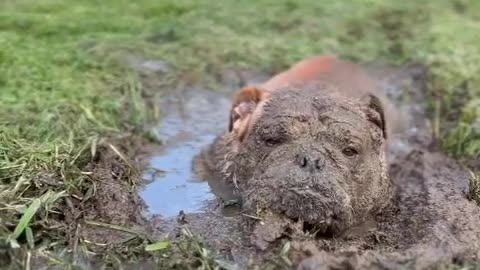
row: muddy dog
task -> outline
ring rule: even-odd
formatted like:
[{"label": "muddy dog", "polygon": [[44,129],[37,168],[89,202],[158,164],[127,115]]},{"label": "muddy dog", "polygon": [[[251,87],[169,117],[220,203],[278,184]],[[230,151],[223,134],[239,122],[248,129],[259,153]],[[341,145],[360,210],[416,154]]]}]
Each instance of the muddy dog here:
[{"label": "muddy dog", "polygon": [[218,194],[224,201],[242,199],[244,210],[257,215],[263,208],[294,220],[300,220],[315,227],[319,231],[333,235],[340,233],[352,226],[362,222],[367,216],[380,212],[389,202],[392,195],[392,184],[389,179],[386,152],[387,142],[391,135],[397,131],[397,114],[379,85],[364,72],[361,67],[333,56],[319,56],[305,59],[261,85],[246,86],[233,95],[227,131],[219,136],[194,159],[194,169],[199,177],[230,187],[236,192]]}]

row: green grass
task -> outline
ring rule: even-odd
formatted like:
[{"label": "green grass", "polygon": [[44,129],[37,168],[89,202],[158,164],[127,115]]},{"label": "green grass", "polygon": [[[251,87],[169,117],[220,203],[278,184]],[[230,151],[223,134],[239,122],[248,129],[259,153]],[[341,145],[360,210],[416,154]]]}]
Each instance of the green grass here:
[{"label": "green grass", "polygon": [[480,174],[470,171],[469,188],[469,197],[480,205]]},{"label": "green grass", "polygon": [[138,74],[128,67],[128,59],[142,57],[166,61],[172,71],[160,80],[170,86],[180,79],[193,83],[209,83],[226,68],[277,71],[304,57],[321,53],[335,53],[343,57],[360,62],[378,61],[399,64],[415,61],[430,66],[429,88],[432,111],[437,111],[435,131],[445,151],[458,157],[471,158],[480,155],[480,41],[480,0],[401,1],[384,0],[330,1],[304,0],[221,1],[167,0],[114,1],[6,0],[0,2],[0,237],[5,242],[22,222],[21,217],[36,198],[41,198],[41,205],[28,224],[22,224],[29,239],[20,241],[21,246],[49,239],[49,249],[64,244],[64,237],[53,224],[61,219],[60,208],[65,196],[84,196],[92,180],[83,170],[101,138],[143,132],[142,127],[149,118],[150,110],[141,98],[143,91]]}]

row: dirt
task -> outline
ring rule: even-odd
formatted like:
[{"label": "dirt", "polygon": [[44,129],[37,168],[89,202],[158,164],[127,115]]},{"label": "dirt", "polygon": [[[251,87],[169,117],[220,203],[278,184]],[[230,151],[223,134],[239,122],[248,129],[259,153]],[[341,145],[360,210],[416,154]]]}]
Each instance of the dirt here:
[{"label": "dirt", "polygon": [[[433,151],[430,125],[426,112],[425,86],[427,71],[420,66],[410,66],[399,69],[377,66],[369,68],[372,75],[384,81],[387,94],[394,100],[408,120],[408,130],[401,136],[396,138],[389,152],[391,161],[390,170],[396,186],[396,195],[393,205],[382,214],[374,218],[368,226],[356,228],[340,239],[318,239],[306,232],[298,224],[282,225],[282,221],[264,221],[267,225],[262,228],[269,234],[254,231],[252,235],[242,234],[243,218],[225,217],[217,211],[206,214],[187,215],[186,219],[193,231],[202,237],[214,250],[219,250],[226,257],[242,265],[248,264],[251,259],[256,262],[266,261],[279,252],[287,240],[292,242],[290,254],[294,264],[301,269],[369,269],[374,268],[391,269],[408,268],[421,269],[475,261],[479,253],[478,243],[480,230],[477,225],[480,220],[480,212],[477,205],[466,198],[468,190],[468,173],[457,163],[443,154]],[[267,238],[259,240],[259,235]]]},{"label": "dirt", "polygon": [[[112,138],[101,143],[98,147],[97,154],[83,170],[91,173],[90,178],[92,182],[90,187],[82,198],[71,197],[66,200],[65,221],[68,228],[66,238],[74,254],[81,249],[86,248],[91,252],[102,254],[113,250],[120,254],[129,255],[135,254],[135,250],[127,250],[127,244],[133,241],[142,242],[148,238],[150,226],[148,220],[143,214],[145,205],[138,195],[136,189],[141,179],[136,168],[142,168],[142,163],[134,158],[145,154],[142,148],[150,143],[139,137],[132,135],[120,139]],[[128,161],[123,160],[120,154]],[[88,263],[85,259],[82,263]]]},{"label": "dirt", "polygon": [[[181,154],[179,160],[170,159],[172,166],[165,166],[165,162],[143,163],[147,167],[154,167],[159,174],[152,174],[150,170],[146,170],[143,178],[148,178],[137,194],[135,187],[141,177],[133,182],[125,180],[129,167],[106,145],[89,168],[95,184],[95,196],[86,201],[72,199],[65,214],[69,228],[68,241],[74,249],[84,244],[96,252],[103,252],[110,249],[121,250],[125,243],[132,241],[153,241],[164,239],[179,241],[181,237],[180,229],[187,228],[204,241],[208,248],[222,259],[237,265],[242,269],[254,264],[259,265],[277,260],[281,253],[284,267],[297,269],[427,269],[438,268],[444,265],[480,264],[480,210],[476,203],[467,199],[469,175],[457,162],[436,151],[426,110],[425,84],[428,73],[423,67],[413,65],[400,68],[393,68],[382,66],[370,66],[369,70],[372,75],[384,81],[387,93],[408,118],[408,130],[396,139],[390,150],[390,172],[396,187],[394,202],[386,211],[339,238],[329,238],[316,235],[302,224],[284,220],[274,216],[261,221],[242,215],[237,206],[218,201],[212,194],[222,192],[222,188],[198,182],[191,173],[184,171],[191,169],[187,162],[227,124],[221,113],[228,108],[228,98],[231,92],[250,78],[255,82],[266,76],[248,74],[241,76],[233,72],[226,72],[225,80],[236,83],[225,87],[225,91],[213,92],[196,88],[178,92],[168,92],[170,106],[163,107],[164,120],[160,125],[174,119],[169,128],[171,133],[160,132],[165,145],[145,148],[146,143],[133,140],[131,145],[122,143],[117,146],[133,164],[142,164],[138,157],[144,156],[147,149],[151,160]],[[201,196],[179,200],[188,202],[171,205],[169,212],[162,196],[144,202],[146,190],[150,189],[151,194],[165,194],[160,189],[166,185],[154,186],[154,182],[165,181],[175,190],[175,181],[183,181],[183,186],[172,194],[197,192],[194,187],[203,189]],[[122,226],[130,231],[102,227],[98,222]],[[263,222],[257,231],[247,232],[251,225]],[[213,109],[207,104],[217,104],[218,108]],[[189,151],[175,151],[183,147]],[[203,118],[212,120],[202,122]],[[202,97],[201,102],[194,102]]]}]

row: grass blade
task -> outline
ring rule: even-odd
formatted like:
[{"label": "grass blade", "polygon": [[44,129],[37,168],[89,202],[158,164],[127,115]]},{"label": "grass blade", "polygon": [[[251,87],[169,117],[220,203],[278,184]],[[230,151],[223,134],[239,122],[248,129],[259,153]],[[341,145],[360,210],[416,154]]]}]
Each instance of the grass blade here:
[{"label": "grass blade", "polygon": [[32,229],[30,227],[27,227],[26,226],[25,231],[27,242],[29,246],[29,247],[33,249],[34,247],[34,238]]},{"label": "grass blade", "polygon": [[91,158],[94,158],[96,155],[97,151],[98,137],[96,136],[92,138],[91,144],[90,148],[91,146]]},{"label": "grass blade", "polygon": [[147,245],[145,248],[146,251],[156,251],[165,249],[169,247],[170,246],[170,242],[168,241],[161,241],[156,243]]},{"label": "grass blade", "polygon": [[30,206],[27,209],[21,218],[15,229],[13,233],[13,239],[17,239],[21,234],[27,227],[31,220],[38,210],[41,204],[41,203],[40,199],[36,198],[38,199],[34,199]]},{"label": "grass blade", "polygon": [[138,174],[138,171],[136,169],[128,160],[114,145],[110,144],[108,144],[109,146],[122,160],[132,171]]},{"label": "grass blade", "polygon": [[143,234],[140,232],[124,227],[117,225],[110,224],[99,222],[88,220],[86,220],[85,223],[89,225],[101,227],[113,230],[121,231],[129,233],[136,235],[141,238],[143,238]]}]

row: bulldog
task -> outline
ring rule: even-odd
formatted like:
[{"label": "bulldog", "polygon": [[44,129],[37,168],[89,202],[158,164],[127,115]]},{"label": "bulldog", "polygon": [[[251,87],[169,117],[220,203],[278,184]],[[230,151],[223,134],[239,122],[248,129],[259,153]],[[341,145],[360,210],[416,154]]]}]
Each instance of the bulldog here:
[{"label": "bulldog", "polygon": [[301,61],[262,84],[245,86],[233,95],[227,129],[194,158],[194,169],[199,177],[212,180],[231,189],[232,193],[219,195],[224,201],[241,200],[245,211],[257,214],[262,208],[295,220],[301,220],[322,232],[335,235],[365,220],[367,216],[378,213],[387,206],[391,199],[393,191],[388,171],[386,150],[389,138],[398,128],[396,111],[384,93],[382,87],[359,66],[333,56],[317,56]]}]

